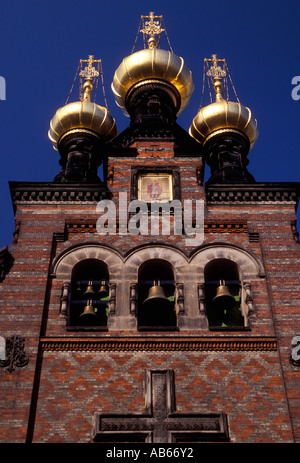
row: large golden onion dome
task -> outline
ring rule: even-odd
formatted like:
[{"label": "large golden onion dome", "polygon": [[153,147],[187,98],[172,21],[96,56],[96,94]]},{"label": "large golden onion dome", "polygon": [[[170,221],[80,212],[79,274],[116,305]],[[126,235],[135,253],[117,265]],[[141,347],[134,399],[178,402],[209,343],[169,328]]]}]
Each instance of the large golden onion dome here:
[{"label": "large golden onion dome", "polygon": [[257,122],[249,108],[242,105],[238,102],[234,102],[223,99],[221,77],[225,76],[224,72],[216,63],[216,55],[213,55],[214,65],[210,70],[208,75],[214,77],[214,86],[216,97],[216,101],[200,109],[192,122],[189,132],[191,136],[199,142],[204,144],[210,139],[216,135],[226,132],[239,132],[245,135],[249,139],[250,149],[254,146],[259,134],[257,127]]},{"label": "large golden onion dome", "polygon": [[[93,77],[98,75],[97,71],[92,67],[92,63],[101,60],[93,60],[93,56],[89,56],[89,66],[80,74],[86,77],[83,86],[84,94],[82,100],[70,103],[58,109],[50,122],[50,128],[48,132],[48,137],[52,142],[54,149],[58,150],[58,145],[61,139],[71,132],[83,130],[94,133],[104,141],[108,141],[114,138],[118,133],[115,121],[106,108],[90,101],[93,84]],[[81,60],[81,62],[86,62],[86,60]]]},{"label": "large golden onion dome", "polygon": [[172,52],[157,48],[158,44],[154,37],[164,31],[154,19],[157,18],[161,19],[161,16],[154,16],[154,13],[150,13],[150,16],[142,16],[142,19],[150,19],[145,24],[142,31],[147,38],[149,48],[141,50],[125,57],[115,72],[112,84],[112,90],[116,98],[116,103],[126,112],[126,98],[132,89],[145,83],[156,81],[164,83],[172,89],[173,88],[179,97],[179,105],[176,101],[177,115],[187,106],[194,89],[191,72],[186,65],[183,58],[177,56]]},{"label": "large golden onion dome", "polygon": [[183,58],[177,56],[169,51],[156,48],[149,48],[134,53],[125,58],[115,72],[112,85],[113,92],[116,98],[116,104],[126,111],[126,97],[131,89],[136,85],[144,83],[150,80],[155,80],[165,82],[172,85],[177,91],[180,96],[180,106],[177,113],[179,113],[187,106],[194,89],[191,72],[184,62]]}]

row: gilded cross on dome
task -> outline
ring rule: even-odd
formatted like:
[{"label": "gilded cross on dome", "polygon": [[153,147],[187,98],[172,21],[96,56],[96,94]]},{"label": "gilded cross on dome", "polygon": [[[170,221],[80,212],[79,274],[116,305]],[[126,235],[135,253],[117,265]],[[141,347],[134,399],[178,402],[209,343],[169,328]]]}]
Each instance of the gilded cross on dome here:
[{"label": "gilded cross on dome", "polygon": [[[161,27],[162,25],[162,16],[158,16],[154,15],[154,12],[150,12],[148,16],[141,16],[143,27],[140,31],[147,37],[149,48],[156,48],[158,44],[156,40],[156,36],[160,36],[160,34],[166,30]],[[145,21],[147,19],[150,21]]]},{"label": "gilded cross on dome", "polygon": [[225,60],[223,59],[218,59],[216,54],[213,54],[211,59],[205,59],[205,63],[212,62],[213,64],[208,70],[206,74],[207,76],[212,78],[214,79],[214,83],[213,83],[215,91],[216,98],[217,102],[223,99],[222,90],[223,86],[222,85],[222,81],[221,79],[226,77],[226,71],[219,66],[218,63],[222,61],[225,65]]},{"label": "gilded cross on dome", "polygon": [[89,56],[88,60],[80,60],[80,64],[87,63],[87,66],[80,72],[80,76],[83,77],[90,79],[91,78],[100,76],[99,75],[99,73],[93,65],[94,63],[98,63],[102,61],[100,60],[95,60],[93,55],[89,55]]},{"label": "gilded cross on dome", "polygon": [[219,62],[223,62],[224,64],[225,60],[223,59],[217,59],[217,55],[215,54],[213,54],[211,59],[207,59],[204,61],[209,62],[213,62],[213,64],[207,72],[207,76],[217,78],[226,77],[226,71],[219,66],[218,65]]},{"label": "gilded cross on dome", "polygon": [[[86,101],[90,101],[93,88],[95,80],[96,82],[99,76],[100,72],[101,60],[94,59],[94,55],[89,55],[89,58],[86,60],[80,59],[80,65],[81,71],[79,75],[81,79],[83,78],[85,79],[84,83],[80,82],[80,99]],[[83,69],[83,66],[86,62],[87,66]],[[97,69],[93,66],[97,62]],[[83,91],[84,93],[82,97]]]}]

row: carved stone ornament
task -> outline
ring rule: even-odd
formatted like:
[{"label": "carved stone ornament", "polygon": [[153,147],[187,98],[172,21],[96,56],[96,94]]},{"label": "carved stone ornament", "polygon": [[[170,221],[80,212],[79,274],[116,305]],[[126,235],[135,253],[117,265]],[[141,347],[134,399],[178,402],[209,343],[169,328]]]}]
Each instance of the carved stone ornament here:
[{"label": "carved stone ornament", "polygon": [[108,414],[96,413],[95,417],[94,442],[133,442],[166,443],[208,441],[224,441],[228,440],[227,420],[225,413],[180,413],[176,412],[175,399],[175,391],[174,374],[173,370],[146,370],[146,383],[145,406],[144,414],[120,414],[114,413]]},{"label": "carved stone ornament", "polygon": [[25,339],[15,335],[11,337],[6,339],[6,356],[5,360],[0,360],[0,367],[4,368],[10,373],[14,371],[16,367],[20,368],[26,366],[29,361],[29,356],[25,353],[24,349]]}]

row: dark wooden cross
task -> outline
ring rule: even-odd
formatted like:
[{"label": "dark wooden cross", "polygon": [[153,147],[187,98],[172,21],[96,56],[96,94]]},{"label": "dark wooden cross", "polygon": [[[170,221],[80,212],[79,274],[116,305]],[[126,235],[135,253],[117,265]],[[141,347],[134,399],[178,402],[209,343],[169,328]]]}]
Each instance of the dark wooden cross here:
[{"label": "dark wooden cross", "polygon": [[228,440],[227,420],[225,413],[180,413],[176,412],[175,400],[175,391],[174,374],[173,370],[146,370],[146,384],[145,409],[142,414],[95,413],[94,442],[137,442],[160,443],[214,441],[224,441]]}]

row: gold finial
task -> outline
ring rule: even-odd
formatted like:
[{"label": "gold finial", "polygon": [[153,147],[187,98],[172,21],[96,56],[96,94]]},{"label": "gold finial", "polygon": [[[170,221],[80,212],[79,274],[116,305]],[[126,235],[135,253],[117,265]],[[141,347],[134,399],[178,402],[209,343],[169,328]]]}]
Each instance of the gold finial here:
[{"label": "gold finial", "polygon": [[[97,79],[99,76],[99,65],[101,64],[101,60],[95,60],[93,55],[89,55],[88,60],[80,60],[80,64],[81,68],[80,77],[85,79],[84,83],[81,82],[80,87],[80,94],[84,93],[82,98],[81,96],[81,100],[86,101],[91,101],[91,93],[93,89],[94,83],[94,79]],[[82,65],[87,62],[87,66],[82,70]],[[94,63],[98,63],[98,70],[93,65]]]},{"label": "gold finial", "polygon": [[205,63],[212,62],[213,64],[209,69],[206,74],[209,77],[213,78],[213,83],[215,91],[216,98],[216,102],[217,101],[223,100],[223,96],[222,91],[223,88],[221,79],[226,77],[226,71],[219,66],[218,65],[219,62],[225,63],[225,59],[217,59],[217,55],[213,54],[211,59],[205,59]]},{"label": "gold finial", "polygon": [[[85,101],[90,102],[93,89],[94,89],[94,101],[96,100],[96,96],[98,87],[99,76],[101,75],[101,79],[103,95],[105,103],[106,109],[108,109],[108,107],[105,94],[103,76],[102,63],[101,59],[94,59],[94,55],[89,55],[88,59],[80,59],[78,66],[71,89],[67,98],[65,105],[67,105],[71,96],[75,84],[79,75],[80,76],[79,89],[79,97],[80,101]],[[92,66],[96,63],[96,67]],[[84,67],[85,63],[87,65]]]},{"label": "gold finial", "polygon": [[[141,31],[148,42],[148,47],[151,48],[157,48],[159,41],[155,40],[158,35],[160,40],[160,34],[166,30],[161,27],[162,25],[162,21],[163,17],[160,15],[161,16],[156,16],[155,17],[154,12],[150,12],[148,16],[141,16],[141,20],[143,25],[143,28],[139,31]],[[145,21],[145,20],[149,20],[150,21]]]}]

